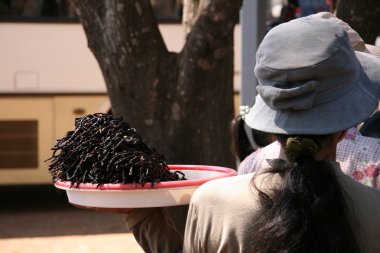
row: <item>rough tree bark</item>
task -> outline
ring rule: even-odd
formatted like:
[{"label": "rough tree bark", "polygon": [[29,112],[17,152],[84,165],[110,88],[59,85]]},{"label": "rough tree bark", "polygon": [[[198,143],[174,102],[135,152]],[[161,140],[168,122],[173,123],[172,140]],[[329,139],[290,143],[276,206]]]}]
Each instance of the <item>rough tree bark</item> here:
[{"label": "rough tree bark", "polygon": [[[235,167],[236,165],[231,149],[231,141],[230,123],[234,116],[233,101],[233,32],[243,0],[205,0],[199,5],[204,8],[199,8],[184,47],[179,53],[168,52],[161,35],[149,0],[76,0],[76,9],[87,36],[89,46],[96,58],[102,71],[114,114],[120,115],[138,131],[146,141],[164,155],[169,164],[205,164]],[[188,206],[167,209],[176,223],[178,231],[183,234]]]},{"label": "rough tree bark", "polygon": [[237,22],[242,1],[216,0],[208,1],[197,15],[184,47],[180,53],[168,52],[161,35],[149,0],[122,0],[118,1],[100,0],[76,0],[76,8],[88,39],[88,45],[97,59],[105,80],[113,112],[121,116],[129,123],[154,147],[165,156],[169,163],[196,164],[208,164],[235,167],[235,162],[231,150],[231,138],[229,124],[233,117],[233,30]]},{"label": "rough tree bark", "polygon": [[354,30],[356,30],[367,44],[374,44],[377,38],[380,34],[380,1],[362,0],[339,0],[337,6],[336,13],[337,17],[348,23]]}]

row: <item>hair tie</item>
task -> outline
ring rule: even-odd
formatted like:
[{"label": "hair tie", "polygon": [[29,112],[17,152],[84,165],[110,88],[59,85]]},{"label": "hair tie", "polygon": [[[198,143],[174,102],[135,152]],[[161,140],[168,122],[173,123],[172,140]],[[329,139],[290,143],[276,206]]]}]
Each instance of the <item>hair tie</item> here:
[{"label": "hair tie", "polygon": [[313,157],[314,157],[317,152],[319,151],[320,147],[320,145],[314,140],[310,138],[296,136],[298,137],[289,137],[286,142],[285,150],[285,154],[289,162],[295,162],[296,159],[301,155],[307,155]]}]

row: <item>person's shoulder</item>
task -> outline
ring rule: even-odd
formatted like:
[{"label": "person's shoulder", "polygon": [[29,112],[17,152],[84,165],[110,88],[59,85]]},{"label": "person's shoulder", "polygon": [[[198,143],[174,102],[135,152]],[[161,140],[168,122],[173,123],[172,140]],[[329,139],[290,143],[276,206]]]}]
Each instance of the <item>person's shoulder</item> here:
[{"label": "person's shoulder", "polygon": [[249,186],[254,173],[250,173],[248,174],[235,176],[217,179],[209,181],[200,186],[194,193],[192,197],[192,202],[202,202],[206,199],[208,200],[215,199],[223,197],[227,197],[230,195],[235,195],[239,192],[246,191]]},{"label": "person's shoulder", "polygon": [[380,161],[380,139],[371,137],[364,136],[357,132],[349,131],[346,135],[343,140],[338,143],[337,148],[337,161],[344,161],[348,157],[355,153],[365,153],[370,151],[375,154],[372,156]]},{"label": "person's shoulder", "polygon": [[281,146],[279,142],[276,141],[264,147],[259,149],[248,156],[248,157],[243,160],[239,167],[238,171],[239,175],[244,174],[251,173],[255,171],[259,170],[263,167],[265,167],[269,165],[265,162],[265,158],[266,159],[280,158],[280,154]]},{"label": "person's shoulder", "polygon": [[356,137],[360,144],[362,145],[368,143],[375,145],[376,145],[380,146],[380,139],[378,138],[371,137],[360,135],[359,135]]},{"label": "person's shoulder", "polygon": [[255,173],[249,173],[249,174],[234,176],[217,179],[211,180],[200,186],[197,190],[198,191],[204,191],[202,192],[209,191],[223,191],[228,190],[232,188],[237,187],[240,185],[245,185],[249,184],[254,174]]},{"label": "person's shoulder", "polygon": [[350,146],[354,147],[357,146],[361,146],[369,144],[374,145],[380,145],[380,139],[378,138],[370,137],[361,135],[359,131],[355,128],[350,128],[343,139],[339,144],[338,142],[338,148],[341,148],[345,146]]},{"label": "person's shoulder", "polygon": [[350,195],[356,195],[361,199],[363,198],[368,200],[369,199],[375,200],[375,201],[379,206],[380,207],[380,190],[376,188],[365,185],[355,180],[351,177],[343,173],[343,172],[340,167],[340,163],[331,162],[332,166],[336,169],[336,174],[338,179],[342,184],[343,182],[344,189],[345,191],[350,193]]}]

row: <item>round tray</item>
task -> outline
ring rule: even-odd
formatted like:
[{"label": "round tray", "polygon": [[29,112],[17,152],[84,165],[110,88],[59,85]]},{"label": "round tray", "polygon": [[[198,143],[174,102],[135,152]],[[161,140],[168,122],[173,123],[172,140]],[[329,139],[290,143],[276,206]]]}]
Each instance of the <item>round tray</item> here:
[{"label": "round tray", "polygon": [[179,171],[183,172],[188,180],[158,182],[152,187],[151,183],[146,183],[144,187],[140,184],[102,184],[100,185],[88,183],[81,183],[77,188],[77,184],[72,186],[70,181],[58,181],[54,183],[55,187],[66,191],[70,203],[81,206],[91,207],[114,208],[132,208],[155,207],[182,205],[188,204],[193,193],[199,186],[206,182],[214,179],[232,176],[236,176],[236,171],[232,169],[218,166],[192,165],[168,165],[170,171]]}]

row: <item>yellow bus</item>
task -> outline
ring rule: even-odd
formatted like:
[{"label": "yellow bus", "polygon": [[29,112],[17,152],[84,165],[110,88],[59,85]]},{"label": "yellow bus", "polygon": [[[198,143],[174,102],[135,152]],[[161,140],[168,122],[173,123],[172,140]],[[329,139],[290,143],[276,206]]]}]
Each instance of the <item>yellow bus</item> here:
[{"label": "yellow bus", "polygon": [[[73,128],[74,119],[89,113],[102,112],[107,112],[110,108],[105,85],[100,69],[93,55],[87,47],[87,40],[82,27],[75,15],[70,1],[0,1],[0,153],[0,185],[23,184],[38,184],[52,182],[47,169],[49,165],[44,161],[51,156],[51,148],[56,140]],[[166,38],[181,32],[179,23],[162,23],[162,29]],[[181,41],[177,39],[168,41],[173,51],[181,47]]]},{"label": "yellow bus", "polygon": [[[52,182],[48,170],[48,163],[44,161],[51,156],[51,148],[56,140],[64,136],[66,132],[74,128],[74,119],[89,113],[102,112],[108,112],[110,108],[105,85],[100,69],[92,53],[87,46],[87,41],[84,31],[75,14],[71,1],[40,0],[8,1],[0,0],[0,181],[0,185],[33,184],[43,184]],[[184,44],[184,34],[178,13],[177,1],[157,0],[152,1],[157,15],[161,21],[159,26],[169,50],[179,52]],[[235,44],[240,45],[238,40]]]}]

